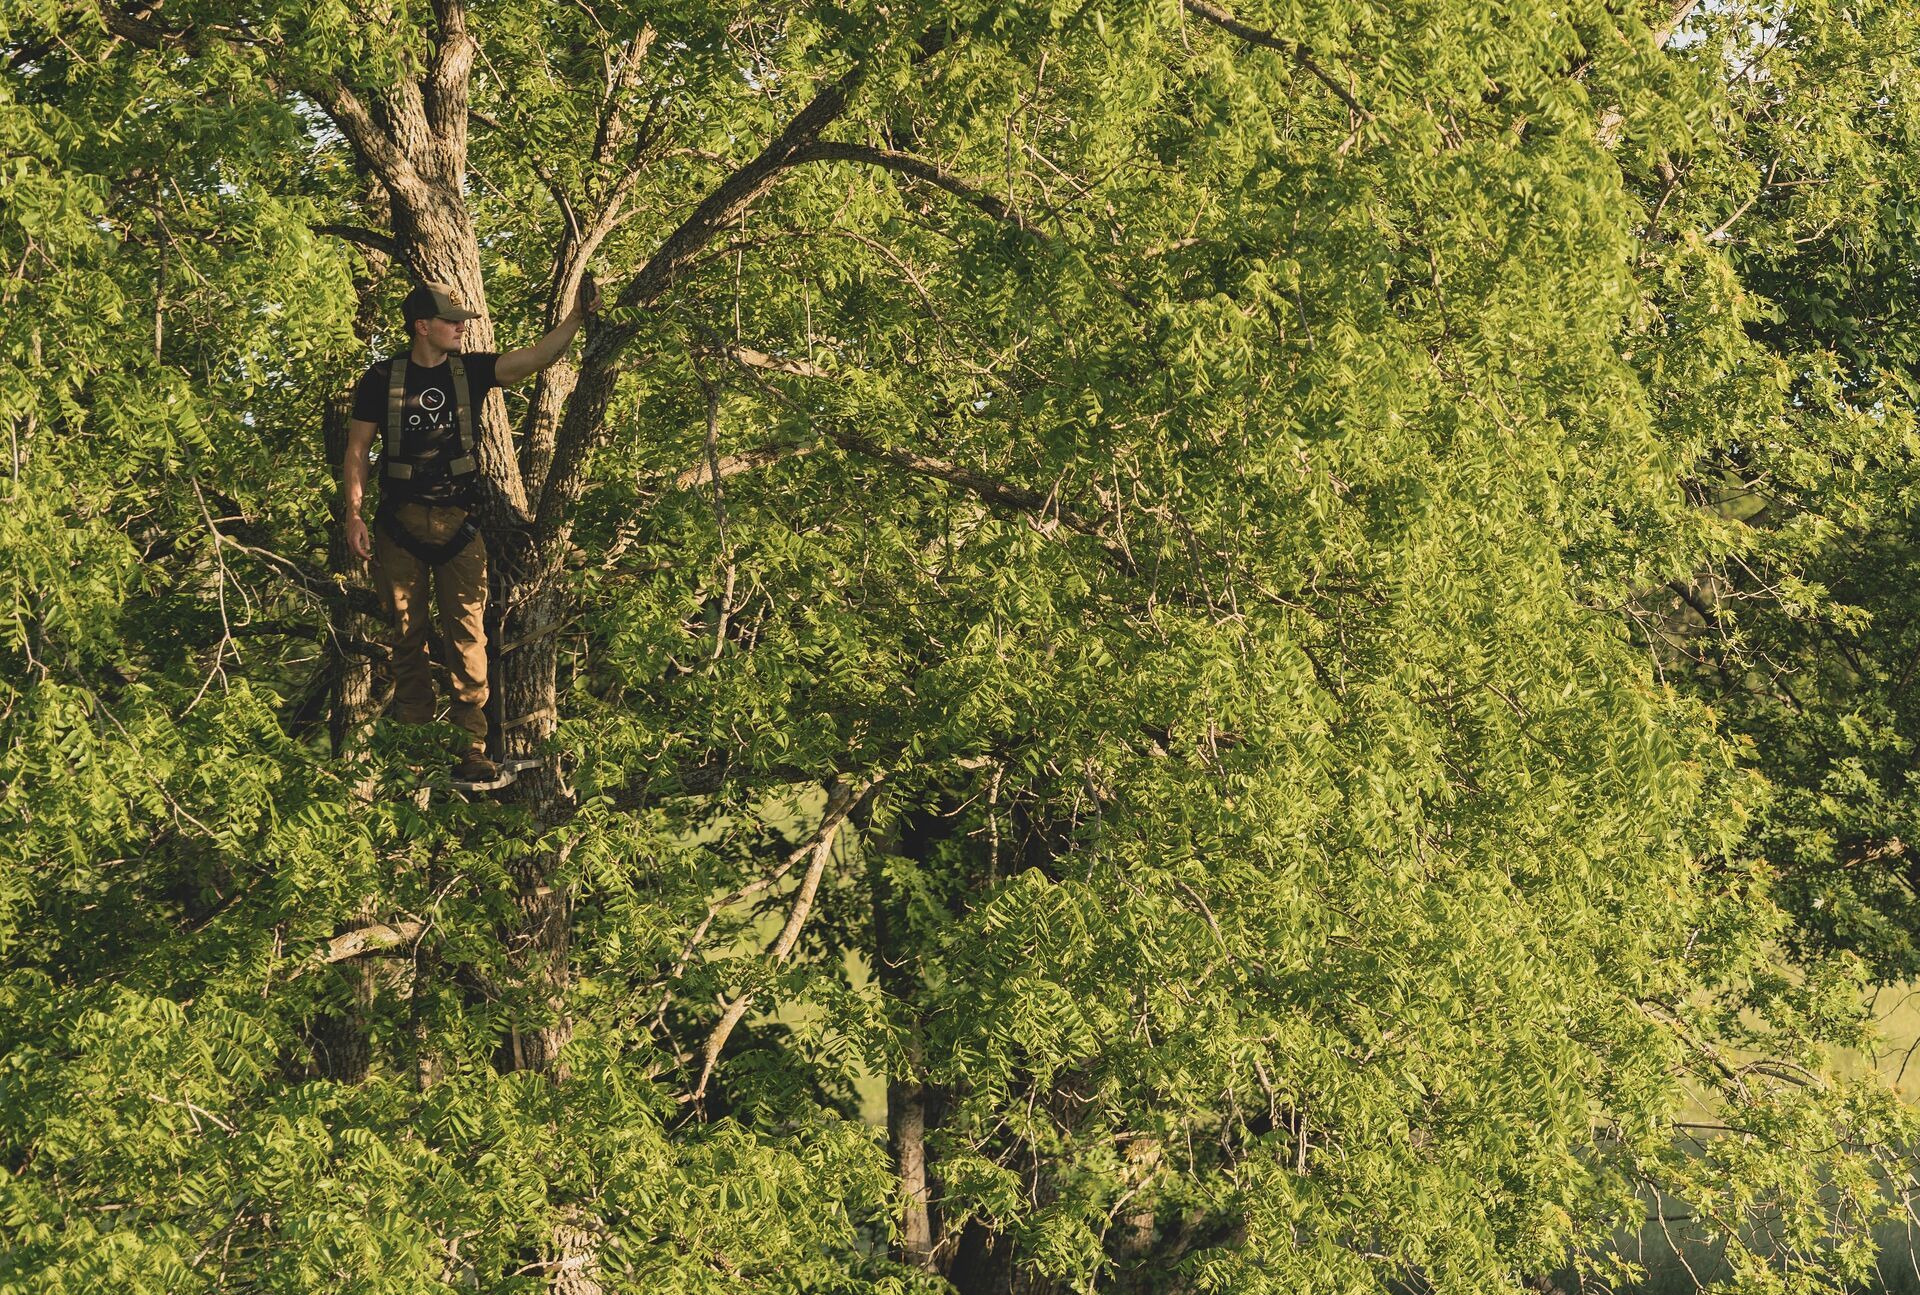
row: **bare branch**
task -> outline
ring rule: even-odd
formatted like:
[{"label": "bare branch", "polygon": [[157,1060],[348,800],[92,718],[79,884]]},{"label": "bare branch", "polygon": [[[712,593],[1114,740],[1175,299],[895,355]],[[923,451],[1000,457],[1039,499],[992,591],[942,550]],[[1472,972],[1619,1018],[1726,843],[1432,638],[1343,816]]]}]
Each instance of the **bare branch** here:
[{"label": "bare branch", "polygon": [[716,465],[719,478],[726,479],[774,463],[811,454],[820,447],[817,441],[794,443],[775,443],[718,458],[717,465],[703,464],[683,470],[673,478],[669,489],[678,492],[709,484],[714,478]]},{"label": "bare branch", "polygon": [[810,362],[783,357],[777,357],[755,349],[736,344],[723,347],[722,352],[730,359],[746,367],[779,372],[795,376],[824,379],[832,377],[828,371]]},{"label": "bare branch", "polygon": [[370,590],[347,584],[341,579],[312,572],[294,560],[244,541],[239,536],[249,534],[251,530],[239,529],[225,519],[214,519],[214,529],[226,547],[259,560],[290,584],[319,600],[329,603],[344,603],[350,610],[373,616],[384,616],[385,612],[378,597]]},{"label": "bare branch", "polygon": [[772,888],[782,880],[802,861],[811,857],[814,852],[814,840],[810,838],[787,854],[778,867],[722,897],[709,903],[706,915],[686,941],[667,978],[668,986],[654,1015],[656,1027],[661,1024],[675,993],[674,987],[719,914],[739,903]]}]

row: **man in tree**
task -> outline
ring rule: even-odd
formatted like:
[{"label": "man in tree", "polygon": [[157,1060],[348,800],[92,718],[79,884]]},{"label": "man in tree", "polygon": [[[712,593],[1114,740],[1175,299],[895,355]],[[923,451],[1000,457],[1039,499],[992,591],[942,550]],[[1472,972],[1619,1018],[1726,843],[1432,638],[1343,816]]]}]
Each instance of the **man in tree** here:
[{"label": "man in tree", "polygon": [[[450,651],[451,720],[471,736],[454,773],[462,782],[497,783],[501,771],[486,755],[488,670],[484,619],[488,587],[487,550],[475,516],[479,475],[476,448],[477,409],[493,387],[517,383],[545,369],[563,354],[586,315],[599,309],[599,292],[588,277],[568,315],[533,346],[505,353],[461,353],[466,321],[477,317],[447,285],[425,284],[415,287],[403,304],[411,351],[371,366],[356,385],[343,468],[346,540],[353,553],[372,561],[377,584],[395,624],[391,664],[396,689],[391,714],[403,723],[427,723],[434,717],[435,692],[426,643],[430,633],[429,580]],[[382,488],[372,536],[360,514],[375,431],[383,431]]]}]

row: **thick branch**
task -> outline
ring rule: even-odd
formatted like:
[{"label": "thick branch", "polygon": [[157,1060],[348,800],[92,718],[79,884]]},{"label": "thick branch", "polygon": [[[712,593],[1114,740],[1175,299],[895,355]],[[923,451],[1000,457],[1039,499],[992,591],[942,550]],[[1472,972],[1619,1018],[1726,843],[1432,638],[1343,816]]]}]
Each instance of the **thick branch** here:
[{"label": "thick branch", "polygon": [[[265,83],[282,93],[298,89],[321,106],[367,165],[392,191],[414,193],[419,191],[419,177],[392,133],[384,129],[350,87],[336,75],[323,73],[304,78],[289,79],[269,60],[255,66]],[[151,20],[159,5],[123,9],[107,0],[98,0],[97,7],[107,31],[144,48],[158,50],[169,46],[197,50],[222,37],[194,27],[169,28]],[[226,44],[237,50],[257,49],[258,41],[226,37]],[[461,105],[464,131],[464,100]]]},{"label": "thick branch", "polygon": [[426,120],[434,135],[454,150],[454,156],[464,158],[471,73],[477,46],[467,30],[464,0],[433,0],[440,35],[423,87]]},{"label": "thick branch", "polygon": [[313,232],[333,236],[380,253],[392,260],[401,261],[405,259],[398,243],[392,237],[364,227],[341,224],[321,224],[312,226]]},{"label": "thick branch", "polygon": [[1352,93],[1308,54],[1303,44],[1245,24],[1226,11],[1202,0],[1183,0],[1186,10],[1252,44],[1286,54],[1327,87],[1362,121],[1373,121],[1373,115]]},{"label": "thick branch", "polygon": [[[836,781],[831,788],[820,825],[802,848],[810,851],[808,868],[803,877],[787,921],[768,954],[768,962],[777,968],[788,960],[809,914],[836,837],[843,823],[881,781],[883,773],[860,785]],[[705,1043],[700,1074],[695,1089],[686,1100],[697,1103],[703,1100],[708,1084],[727,1039],[748,1010],[754,991],[744,989],[731,1003]]]},{"label": "thick branch", "polygon": [[[621,311],[637,310],[654,302],[716,234],[737,224],[751,206],[795,163],[824,129],[843,114],[866,72],[865,66],[856,66],[822,89],[754,159],[726,178],[666,240],[621,292],[616,304]],[[605,350],[626,340],[611,332],[603,334],[600,349]]]},{"label": "thick branch", "polygon": [[417,941],[425,930],[425,923],[417,918],[387,923],[377,923],[351,930],[334,937],[320,948],[318,959],[321,963],[332,964],[365,954],[385,952]]}]

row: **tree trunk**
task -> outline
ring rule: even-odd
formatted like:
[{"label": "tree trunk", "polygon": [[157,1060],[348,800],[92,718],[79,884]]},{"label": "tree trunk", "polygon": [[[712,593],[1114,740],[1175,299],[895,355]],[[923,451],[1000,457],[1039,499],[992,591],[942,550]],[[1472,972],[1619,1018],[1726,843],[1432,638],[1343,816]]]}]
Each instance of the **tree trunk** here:
[{"label": "tree trunk", "polygon": [[[490,556],[489,644],[492,747],[501,756],[533,755],[547,744],[555,727],[555,632],[567,608],[560,564],[535,554],[528,533],[529,508],[501,397],[495,392],[481,405],[476,429],[484,484],[481,514]],[[479,246],[460,186],[465,172],[465,149],[441,138],[414,158],[414,185],[393,190],[391,231],[415,272],[453,287],[481,316],[468,324],[467,350],[496,350],[496,337],[481,276]],[[533,983],[521,986],[539,1005],[537,1022],[511,1025],[497,1056],[503,1068],[537,1070],[559,1076],[559,1055],[571,1033],[563,1013],[570,939],[567,899],[550,885],[555,860],[535,858],[516,866],[518,922],[507,938]],[[573,808],[571,792],[552,763],[522,773],[509,794],[545,826],[565,820]]]},{"label": "tree trunk", "polygon": [[[928,1111],[927,1091],[921,1080],[924,1064],[924,1046],[916,1002],[918,979],[917,960],[907,946],[905,905],[886,872],[886,851],[881,841],[869,840],[867,854],[873,909],[873,962],[875,977],[891,1010],[902,1018],[907,1035],[903,1072],[887,1076],[887,1115],[889,1147],[903,1202],[893,1257],[899,1262],[927,1272],[935,1272],[934,1243],[925,1137]],[[919,824],[910,822],[903,833],[902,848],[911,848]]]},{"label": "tree trunk", "polygon": [[959,1295],[1013,1295],[1012,1246],[1009,1239],[976,1220],[969,1220],[962,1231],[947,1277]]}]

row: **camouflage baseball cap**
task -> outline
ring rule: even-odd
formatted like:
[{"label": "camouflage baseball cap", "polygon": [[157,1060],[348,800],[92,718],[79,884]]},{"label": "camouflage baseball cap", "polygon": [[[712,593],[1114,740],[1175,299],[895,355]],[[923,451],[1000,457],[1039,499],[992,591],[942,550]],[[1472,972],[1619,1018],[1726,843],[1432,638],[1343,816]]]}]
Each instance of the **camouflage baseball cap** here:
[{"label": "camouflage baseball cap", "polygon": [[426,319],[438,319],[452,321],[468,320],[480,317],[480,312],[465,307],[455,290],[444,284],[426,283],[415,287],[406,297],[403,305],[404,317],[407,322]]}]

